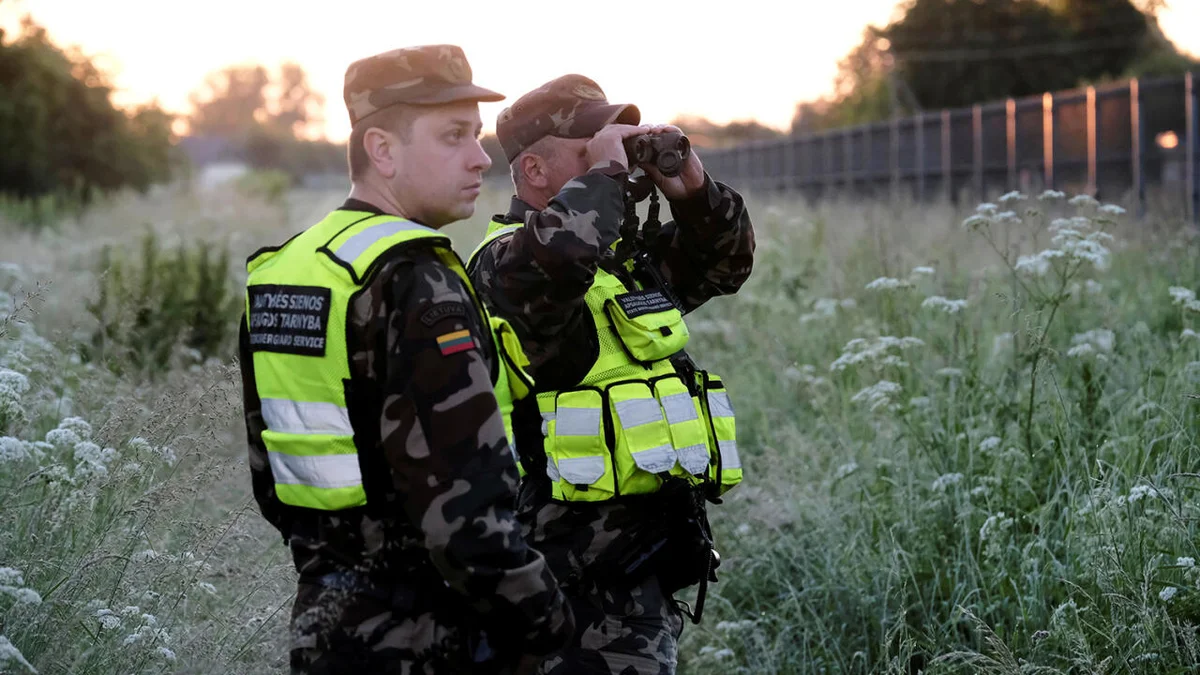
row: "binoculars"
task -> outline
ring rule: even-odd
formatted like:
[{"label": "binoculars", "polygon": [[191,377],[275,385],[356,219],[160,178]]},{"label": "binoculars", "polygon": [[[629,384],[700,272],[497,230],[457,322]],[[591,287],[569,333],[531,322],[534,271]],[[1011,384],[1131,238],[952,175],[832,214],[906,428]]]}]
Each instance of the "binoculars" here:
[{"label": "binoculars", "polygon": [[640,164],[653,164],[665,177],[673,177],[679,174],[691,151],[690,142],[686,135],[672,130],[659,134],[643,134],[625,139],[624,146],[631,167]]}]

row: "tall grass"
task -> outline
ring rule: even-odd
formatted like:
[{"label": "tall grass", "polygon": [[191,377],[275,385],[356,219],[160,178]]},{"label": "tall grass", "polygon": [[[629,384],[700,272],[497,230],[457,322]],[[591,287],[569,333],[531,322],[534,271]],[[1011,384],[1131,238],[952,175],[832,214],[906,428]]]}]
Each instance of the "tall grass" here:
[{"label": "tall grass", "polygon": [[[948,205],[803,203],[750,195],[759,246],[753,277],[738,296],[715,299],[689,317],[695,358],[729,381],[747,480],[711,511],[723,560],[701,624],[685,627],[680,673],[1191,672],[1200,661],[1200,577],[1195,532],[1200,388],[1200,240],[1183,224],[1159,215],[1144,221],[1083,199],[1010,195],[966,212]],[[241,260],[259,246],[278,243],[315,221],[345,195],[300,193],[268,196],[160,191],[145,198],[120,199],[53,228],[0,230],[0,490],[0,671],[52,673],[285,673],[287,624],[295,573],[276,533],[259,518],[249,492],[235,355],[175,365],[153,378],[91,364],[80,355],[98,323],[86,310],[99,287],[94,269],[105,247],[135,251],[148,230],[167,245],[214,241],[231,250],[230,284],[242,283]],[[464,257],[481,237],[489,215],[505,208],[506,193],[486,194],[473,219],[448,228]]]}]

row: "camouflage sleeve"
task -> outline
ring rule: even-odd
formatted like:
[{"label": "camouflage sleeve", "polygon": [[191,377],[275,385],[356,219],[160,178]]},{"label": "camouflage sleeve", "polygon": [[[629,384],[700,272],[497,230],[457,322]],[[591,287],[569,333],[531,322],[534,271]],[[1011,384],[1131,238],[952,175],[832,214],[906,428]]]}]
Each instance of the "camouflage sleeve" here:
[{"label": "camouflage sleeve", "polygon": [[524,640],[523,650],[543,654],[558,648],[573,631],[573,617],[543,556],[526,544],[514,511],[519,476],[505,433],[491,381],[490,340],[463,281],[433,257],[422,257],[398,268],[403,273],[392,276],[390,301],[386,302],[386,371],[383,375],[381,434],[382,446],[409,519],[420,529],[432,561],[450,586],[465,596],[487,623]]},{"label": "camouflage sleeve", "polygon": [[752,268],[755,239],[750,217],[742,196],[727,185],[714,180],[706,173],[704,186],[697,195],[685,200],[670,202],[672,220],[664,224],[654,246],[653,256],[659,263],[659,269],[687,310],[692,311],[713,297],[736,293],[748,278]]},{"label": "camouflage sleeve", "polygon": [[623,190],[627,172],[618,162],[594,165],[587,173],[567,182],[543,211],[528,214],[524,227],[490,245],[482,252],[472,274],[475,286],[501,314],[514,323],[528,343],[529,356],[533,369],[558,355],[550,352],[565,342],[559,338],[577,318],[584,305],[584,296],[591,285],[603,252],[617,240],[624,211]]},{"label": "camouflage sleeve", "polygon": [[277,498],[267,449],[262,439],[262,433],[266,428],[254,376],[252,356],[249,347],[247,318],[243,312],[239,332],[239,366],[242,374],[244,416],[248,443],[248,459],[252,492],[262,514],[269,523],[281,532],[285,544],[288,539],[288,527],[286,522],[284,506]]}]

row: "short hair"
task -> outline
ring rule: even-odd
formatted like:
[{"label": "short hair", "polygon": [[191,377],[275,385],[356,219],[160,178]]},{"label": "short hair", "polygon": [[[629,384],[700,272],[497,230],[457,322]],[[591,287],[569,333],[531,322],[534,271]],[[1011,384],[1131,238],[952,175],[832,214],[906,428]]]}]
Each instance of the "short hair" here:
[{"label": "short hair", "polygon": [[370,159],[363,145],[366,132],[371,128],[378,128],[396,133],[404,144],[411,142],[413,124],[420,111],[418,107],[407,104],[396,104],[377,111],[362,120],[352,128],[348,143],[347,153],[350,177],[352,181],[361,178],[370,166]]},{"label": "short hair", "polygon": [[548,135],[539,139],[528,146],[514,158],[510,164],[510,172],[512,181],[515,188],[519,189],[525,180],[521,169],[521,160],[524,155],[531,154],[550,160],[557,149],[554,145],[554,141],[555,137]]}]

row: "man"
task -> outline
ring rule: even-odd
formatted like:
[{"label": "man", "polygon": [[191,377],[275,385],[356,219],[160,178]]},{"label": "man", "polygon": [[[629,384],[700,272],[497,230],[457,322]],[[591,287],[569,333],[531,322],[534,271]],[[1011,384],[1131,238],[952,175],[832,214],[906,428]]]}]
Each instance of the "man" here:
[{"label": "man", "polygon": [[318,674],[507,672],[519,663],[530,663],[562,646],[573,630],[573,616],[542,556],[525,544],[513,513],[519,478],[497,401],[520,396],[528,385],[505,322],[488,317],[441,227],[472,215],[483,173],[492,163],[480,144],[478,102],[503,100],[503,96],[473,84],[471,69],[460,47],[432,45],[395,50],[356,61],[346,71],[344,95],[352,126],[348,155],[352,188],[348,200],[321,221],[278,247],[264,248],[249,258],[246,307],[240,346],[253,492],[265,518],[284,534],[300,577],[291,622],[291,672]]},{"label": "man", "polygon": [[677,175],[665,176],[652,163],[641,167],[668,201],[673,217],[629,255],[618,242],[629,203],[626,197],[631,170],[623,144],[637,135],[680,131],[674,126],[644,126],[636,106],[610,104],[594,80],[574,74],[554,79],[517,100],[498,116],[497,135],[510,164],[516,194],[506,215],[496,216],[467,267],[490,309],[515,324],[530,354],[537,395],[516,403],[513,420],[524,478],[518,511],[529,537],[564,583],[575,613],[576,631],[571,645],[542,664],[542,673],[673,673],[683,621],[674,591],[711,580],[717,562],[704,512],[704,499],[714,503],[741,480],[732,409],[720,378],[696,366],[686,353],[687,329],[682,317],[715,296],[735,293],[750,275],[754,245],[752,226],[741,195],[708,176],[694,151]]}]

